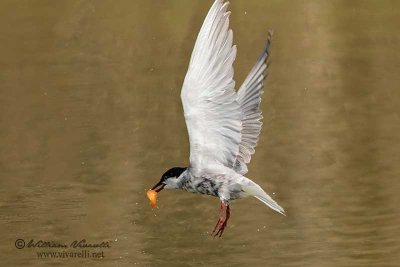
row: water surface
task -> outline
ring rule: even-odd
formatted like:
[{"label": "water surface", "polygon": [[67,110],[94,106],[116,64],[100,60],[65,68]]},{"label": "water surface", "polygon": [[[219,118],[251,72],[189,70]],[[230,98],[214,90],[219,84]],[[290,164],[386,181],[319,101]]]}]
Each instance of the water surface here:
[{"label": "water surface", "polygon": [[[144,193],[168,167],[188,165],[189,148],[179,95],[194,41],[211,1],[77,1],[19,1],[3,0],[0,4],[0,236],[0,258],[3,266],[248,266],[400,266],[400,166],[400,92],[400,37],[397,32],[400,21],[400,1],[324,1],[234,0],[231,6],[235,43],[239,46],[235,67],[237,84],[241,83],[257,57],[269,30],[273,28],[272,64],[263,99],[264,125],[257,150],[249,167],[248,177],[256,181],[286,209],[288,217],[280,216],[253,198],[233,203],[230,223],[222,239],[211,239],[210,233],[217,219],[219,204],[217,199],[178,191],[161,192],[157,211],[150,208]],[[112,248],[104,249],[103,259],[38,259],[36,252],[46,249],[16,249],[14,243],[17,238],[63,242],[84,239],[94,242],[109,241]]]}]

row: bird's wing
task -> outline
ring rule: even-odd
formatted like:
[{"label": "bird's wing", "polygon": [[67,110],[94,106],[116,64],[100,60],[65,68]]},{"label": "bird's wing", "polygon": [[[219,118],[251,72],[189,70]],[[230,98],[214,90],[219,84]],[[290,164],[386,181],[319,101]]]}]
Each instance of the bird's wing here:
[{"label": "bird's wing", "polygon": [[261,118],[262,120],[262,113],[260,109],[261,96],[263,92],[263,82],[266,77],[267,63],[270,54],[269,50],[272,34],[273,33],[269,32],[268,38],[264,49],[253,68],[238,91],[238,96],[237,100],[241,107],[242,113],[242,121],[241,142],[239,148],[239,152],[234,165],[234,171],[243,175],[248,171],[246,164],[250,162],[252,156],[255,152],[255,148],[257,144],[262,125]]},{"label": "bird's wing", "polygon": [[217,164],[232,168],[239,152],[239,145],[241,138],[241,109],[237,99],[237,95],[234,89],[235,83],[233,79],[234,70],[232,65],[236,56],[236,47],[232,45],[233,34],[229,27],[229,18],[230,12],[226,12],[229,5],[222,0],[216,0],[210,10],[205,20],[197,38],[183,86],[181,96],[190,143],[190,164],[191,168],[200,170],[207,166]]}]

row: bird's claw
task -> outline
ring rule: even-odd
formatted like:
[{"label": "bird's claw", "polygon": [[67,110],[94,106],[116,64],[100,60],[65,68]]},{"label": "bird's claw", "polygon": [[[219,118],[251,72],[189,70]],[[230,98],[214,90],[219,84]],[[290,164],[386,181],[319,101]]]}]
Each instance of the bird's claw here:
[{"label": "bird's claw", "polygon": [[[219,237],[221,237],[223,233],[225,228],[227,225],[227,221],[225,220],[219,219],[219,220],[212,233],[214,238],[218,236]],[[216,233],[216,231],[218,227],[218,231]]]},{"label": "bird's claw", "polygon": [[219,220],[218,221],[214,228],[212,234],[215,238],[216,236],[221,237],[223,233],[228,221],[230,217],[230,210],[229,205],[228,205],[223,202],[221,202],[221,207]]}]

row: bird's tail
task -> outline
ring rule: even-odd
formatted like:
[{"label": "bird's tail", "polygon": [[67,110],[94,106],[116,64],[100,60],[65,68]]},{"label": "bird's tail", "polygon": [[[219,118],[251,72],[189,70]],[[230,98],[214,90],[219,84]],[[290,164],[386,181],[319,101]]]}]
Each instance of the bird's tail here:
[{"label": "bird's tail", "polygon": [[253,185],[243,185],[241,186],[242,188],[247,194],[256,198],[268,206],[272,209],[285,216],[286,216],[284,209],[275,201],[258,185],[254,183]]}]

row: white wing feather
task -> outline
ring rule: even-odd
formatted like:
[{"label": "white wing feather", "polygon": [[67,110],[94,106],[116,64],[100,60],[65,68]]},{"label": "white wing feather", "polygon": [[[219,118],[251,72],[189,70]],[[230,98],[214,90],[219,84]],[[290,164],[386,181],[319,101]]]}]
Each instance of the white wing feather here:
[{"label": "white wing feather", "polygon": [[248,171],[246,164],[250,163],[251,157],[255,152],[255,148],[259,139],[259,135],[262,127],[262,113],[260,109],[261,97],[263,90],[263,83],[266,76],[265,72],[267,68],[267,63],[269,56],[269,50],[272,33],[270,32],[264,49],[253,68],[248,75],[238,92],[238,98],[237,98],[242,110],[242,121],[241,142],[239,148],[239,152],[234,167],[235,171],[243,175]]},{"label": "white wing feather", "polygon": [[221,164],[227,167],[232,168],[239,153],[239,146],[241,139],[241,108],[238,102],[233,77],[233,65],[236,55],[236,47],[232,45],[233,35],[229,27],[229,20],[228,3],[223,3],[223,0],[216,0],[210,10],[199,33],[190,61],[189,68],[184,81],[181,96],[190,142],[190,164],[192,168],[197,169],[215,164]]},{"label": "white wing feather", "polygon": [[284,210],[258,185],[242,175],[247,172],[247,167],[258,141],[258,137],[262,126],[260,104],[264,77],[264,72],[267,67],[266,63],[269,53],[270,35],[266,47],[241,87],[237,94],[234,90],[235,84],[233,77],[233,65],[236,55],[236,47],[232,45],[233,34],[229,27],[229,12],[227,12],[228,4],[221,0],[216,0],[208,13],[197,38],[183,86],[181,96],[190,142],[190,166],[192,171],[201,173],[205,168],[226,166],[232,172],[249,182],[241,185],[243,191],[247,194],[255,197],[279,213],[284,214]]}]

